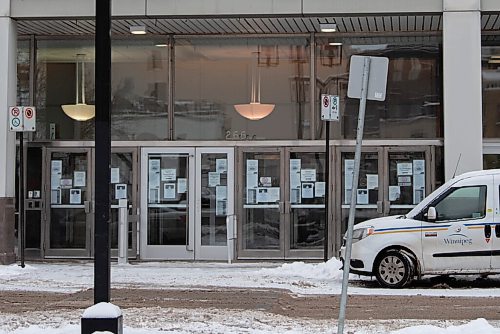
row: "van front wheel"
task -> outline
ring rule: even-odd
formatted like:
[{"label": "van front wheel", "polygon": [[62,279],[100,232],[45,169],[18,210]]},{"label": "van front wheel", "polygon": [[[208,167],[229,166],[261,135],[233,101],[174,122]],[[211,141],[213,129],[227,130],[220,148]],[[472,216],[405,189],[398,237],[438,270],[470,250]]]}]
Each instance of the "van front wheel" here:
[{"label": "van front wheel", "polygon": [[377,280],[383,287],[392,288],[402,288],[410,282],[414,274],[414,266],[412,260],[406,255],[396,250],[390,250],[385,252],[380,256],[375,264],[374,270]]}]

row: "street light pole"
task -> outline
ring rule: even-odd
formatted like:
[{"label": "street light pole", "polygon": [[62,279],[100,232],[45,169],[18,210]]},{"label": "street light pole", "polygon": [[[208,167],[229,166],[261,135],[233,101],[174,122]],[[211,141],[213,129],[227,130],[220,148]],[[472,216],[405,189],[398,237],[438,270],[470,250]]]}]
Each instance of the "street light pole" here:
[{"label": "street light pole", "polygon": [[94,303],[110,302],[110,240],[109,236],[110,220],[110,202],[109,195],[111,148],[111,130],[110,121],[111,97],[111,0],[96,0],[95,63],[95,103],[96,107],[95,128],[95,176],[95,218],[94,222],[95,226],[94,255],[95,259],[94,272]]}]

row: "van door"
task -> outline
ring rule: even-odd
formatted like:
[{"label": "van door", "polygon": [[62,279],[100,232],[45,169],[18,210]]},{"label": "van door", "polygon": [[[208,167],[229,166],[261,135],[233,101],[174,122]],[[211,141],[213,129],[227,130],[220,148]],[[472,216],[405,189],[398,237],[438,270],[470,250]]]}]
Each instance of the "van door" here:
[{"label": "van door", "polygon": [[475,177],[459,181],[443,194],[435,199],[430,206],[436,207],[437,217],[436,222],[422,222],[422,236],[423,254],[425,271],[454,272],[486,272],[490,271],[491,251],[491,237],[489,233],[493,219],[493,176],[488,176]]},{"label": "van door", "polygon": [[492,251],[491,266],[493,270],[500,271],[500,175],[494,175],[494,209],[495,213],[494,222],[491,227],[491,243]]}]

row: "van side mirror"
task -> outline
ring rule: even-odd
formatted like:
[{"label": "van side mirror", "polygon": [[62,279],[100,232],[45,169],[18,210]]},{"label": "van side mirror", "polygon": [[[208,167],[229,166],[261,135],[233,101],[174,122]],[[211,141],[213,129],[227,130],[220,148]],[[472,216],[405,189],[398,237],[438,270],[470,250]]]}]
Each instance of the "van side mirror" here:
[{"label": "van side mirror", "polygon": [[428,221],[435,221],[437,219],[437,215],[435,207],[429,207],[426,214],[425,215]]}]

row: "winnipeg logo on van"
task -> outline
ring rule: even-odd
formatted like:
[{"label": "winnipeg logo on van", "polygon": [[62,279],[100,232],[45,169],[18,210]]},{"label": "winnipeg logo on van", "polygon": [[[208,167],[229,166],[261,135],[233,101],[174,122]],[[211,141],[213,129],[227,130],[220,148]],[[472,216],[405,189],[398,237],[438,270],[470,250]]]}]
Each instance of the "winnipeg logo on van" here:
[{"label": "winnipeg logo on van", "polygon": [[472,238],[470,238],[464,234],[454,233],[455,234],[451,234],[443,239],[445,245],[459,245],[463,246],[468,245],[472,245]]}]

